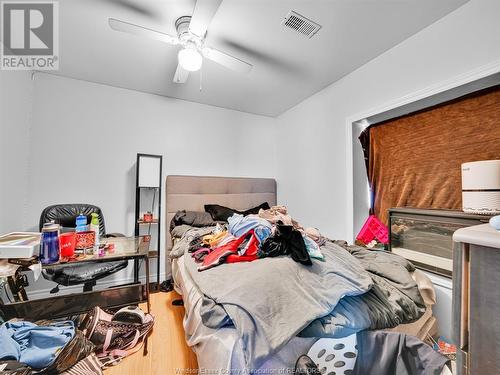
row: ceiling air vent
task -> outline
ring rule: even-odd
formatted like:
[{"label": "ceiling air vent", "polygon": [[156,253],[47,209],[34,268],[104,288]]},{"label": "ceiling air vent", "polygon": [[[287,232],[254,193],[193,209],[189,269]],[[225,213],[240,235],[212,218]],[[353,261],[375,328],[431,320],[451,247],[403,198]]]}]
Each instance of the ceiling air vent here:
[{"label": "ceiling air vent", "polygon": [[282,25],[295,31],[309,38],[316,34],[321,27],[322,26],[316,23],[296,12],[291,10],[287,15],[283,21]]}]

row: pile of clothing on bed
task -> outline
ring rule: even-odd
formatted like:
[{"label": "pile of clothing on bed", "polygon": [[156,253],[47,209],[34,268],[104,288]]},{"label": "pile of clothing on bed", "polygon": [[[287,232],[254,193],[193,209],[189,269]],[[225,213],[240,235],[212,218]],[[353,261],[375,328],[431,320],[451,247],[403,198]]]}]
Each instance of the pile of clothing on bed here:
[{"label": "pile of clothing on bed", "polygon": [[[289,256],[295,261],[307,266],[312,266],[311,258],[322,260],[324,259],[319,246],[326,242],[317,229],[311,228],[305,229],[289,215],[285,206],[274,206],[269,208],[260,208],[257,214],[233,213],[224,224],[218,223],[215,228],[208,233],[201,231],[193,235],[188,245],[188,251],[191,255],[200,265],[198,269],[202,271],[226,263],[250,262],[260,258],[280,256],[284,255]],[[183,211],[174,216],[173,223],[182,223],[189,222],[193,224],[206,222],[193,212],[189,213]]]},{"label": "pile of clothing on bed", "polygon": [[[305,229],[289,216],[284,206],[258,209],[250,214],[232,213],[224,224],[202,220],[203,214],[181,212],[172,220],[171,235],[177,239],[170,253],[171,258],[185,257],[183,263],[187,273],[203,296],[201,314],[203,325],[216,329],[233,325],[240,338],[247,368],[257,369],[270,355],[276,354],[292,337],[344,337],[363,330],[385,329],[416,321],[426,312],[426,305],[412,276],[415,267],[404,258],[384,251],[376,251],[323,238],[317,230]],[[205,221],[206,226],[200,225],[200,221]]]}]

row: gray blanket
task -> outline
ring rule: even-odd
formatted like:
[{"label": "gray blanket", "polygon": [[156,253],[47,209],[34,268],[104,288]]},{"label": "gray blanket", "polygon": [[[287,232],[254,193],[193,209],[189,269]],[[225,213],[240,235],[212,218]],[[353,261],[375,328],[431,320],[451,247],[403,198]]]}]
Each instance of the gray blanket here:
[{"label": "gray blanket", "polygon": [[[205,296],[200,311],[204,324],[212,329],[234,324],[241,338],[249,368],[255,368],[270,355],[276,352],[293,336],[312,337],[342,337],[364,330],[390,328],[417,320],[425,311],[425,305],[419,293],[417,285],[409,273],[415,270],[412,264],[400,256],[385,252],[369,250],[356,246],[349,246],[344,241],[326,242],[322,249],[326,262],[314,261],[313,267],[305,267],[285,257],[264,259],[248,263],[224,265],[200,273],[189,253],[185,258],[186,267],[194,282]],[[174,228],[173,236],[183,238],[175,243],[171,256],[178,257],[185,253],[191,240],[210,232],[213,228],[193,228],[186,225]]]},{"label": "gray blanket", "polygon": [[374,283],[372,289],[363,295],[343,298],[336,307],[333,312],[313,322],[298,335],[302,337],[342,337],[367,329],[371,330],[392,328],[398,325],[412,322],[418,319],[425,313],[426,307],[417,286],[410,273],[415,270],[414,266],[405,259],[397,255],[383,251],[376,251],[357,246],[349,246],[343,241],[335,242],[346,249],[361,263],[363,267],[370,275]]},{"label": "gray blanket", "polygon": [[228,315],[240,336],[246,363],[248,369],[256,369],[271,355],[277,352],[293,337],[315,320],[331,313],[343,297],[361,295],[370,290],[373,284],[371,277],[358,260],[342,247],[330,242],[322,248],[325,258],[324,262],[315,260],[310,268],[295,262],[290,257],[282,257],[261,259],[248,263],[226,264],[198,273],[198,266],[188,253],[184,262],[189,274],[202,293],[206,296],[202,310],[205,325],[220,326],[228,323]]}]

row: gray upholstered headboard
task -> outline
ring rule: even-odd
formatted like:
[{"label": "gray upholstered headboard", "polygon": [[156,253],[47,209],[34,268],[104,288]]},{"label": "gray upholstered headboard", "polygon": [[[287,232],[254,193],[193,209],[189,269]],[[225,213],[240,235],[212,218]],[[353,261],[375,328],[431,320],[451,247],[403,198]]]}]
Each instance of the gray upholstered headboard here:
[{"label": "gray upholstered headboard", "polygon": [[172,242],[169,231],[170,221],[178,210],[200,211],[204,211],[204,204],[217,204],[240,210],[245,210],[249,208],[254,207],[264,202],[268,202],[271,206],[276,204],[277,200],[276,193],[276,180],[268,178],[245,178],[225,177],[185,176],[169,175],[166,179],[166,242],[167,254],[172,246]]}]

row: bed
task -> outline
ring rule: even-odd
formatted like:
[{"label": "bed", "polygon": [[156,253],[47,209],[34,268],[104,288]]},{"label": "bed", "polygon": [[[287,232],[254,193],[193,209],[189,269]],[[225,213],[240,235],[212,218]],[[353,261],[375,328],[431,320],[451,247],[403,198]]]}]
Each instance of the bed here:
[{"label": "bed", "polygon": [[[209,328],[202,321],[203,305],[205,295],[187,269],[189,261],[184,255],[169,261],[168,267],[171,271],[176,291],[183,296],[185,309],[184,326],[187,342],[197,355],[199,368],[220,373],[233,369],[249,369],[248,363],[240,336],[234,327]],[[218,204],[242,210],[267,202],[272,206],[277,204],[275,179],[253,178],[179,176],[168,176],[166,182],[167,226],[178,210],[203,211],[205,204]],[[250,370],[259,370],[286,371],[293,370],[295,362],[301,354],[305,354],[317,339],[316,337],[291,337],[287,344]],[[414,277],[418,278],[417,283],[428,307],[424,315],[414,323],[397,327],[399,331],[421,336],[434,332],[436,324],[430,307],[435,301],[431,283],[418,273]],[[167,227],[167,248],[170,252],[174,240],[170,235]]]}]

